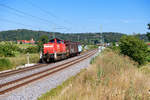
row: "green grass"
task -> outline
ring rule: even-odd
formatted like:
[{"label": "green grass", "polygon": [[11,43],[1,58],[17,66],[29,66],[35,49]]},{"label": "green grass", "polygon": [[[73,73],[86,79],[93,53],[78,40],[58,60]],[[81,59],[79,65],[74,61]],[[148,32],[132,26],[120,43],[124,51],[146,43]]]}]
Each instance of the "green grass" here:
[{"label": "green grass", "polygon": [[[18,66],[27,64],[27,55],[25,54],[21,54],[16,57],[10,57],[0,58],[0,71],[11,69],[13,69],[17,67]],[[40,58],[39,54],[29,54],[30,62],[31,63],[38,63]]]},{"label": "green grass", "polygon": [[8,69],[11,69],[13,67],[11,66],[12,64],[9,59],[4,58],[0,58],[0,71]]},{"label": "green grass", "polygon": [[29,47],[36,46],[38,46],[36,44],[32,45],[34,44],[15,44],[20,48],[25,49]]},{"label": "green grass", "polygon": [[[12,66],[14,67],[27,64],[27,55],[25,54],[20,54],[19,56],[15,57],[8,57],[8,59],[9,59],[12,64],[13,62]],[[39,54],[29,54],[30,62],[31,63],[37,63],[38,62],[40,58],[39,59]]]},{"label": "green grass", "polygon": [[145,74],[150,75],[150,63],[148,63],[148,64],[140,68],[138,69]]}]

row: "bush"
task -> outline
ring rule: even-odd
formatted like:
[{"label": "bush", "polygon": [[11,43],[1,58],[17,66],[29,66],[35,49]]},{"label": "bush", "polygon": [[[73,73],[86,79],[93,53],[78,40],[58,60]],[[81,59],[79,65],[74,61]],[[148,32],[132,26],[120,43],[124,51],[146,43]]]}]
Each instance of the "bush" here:
[{"label": "bush", "polygon": [[120,48],[117,46],[112,46],[108,48],[112,49],[114,52],[120,53]]},{"label": "bush", "polygon": [[0,56],[3,57],[14,57],[19,48],[17,48],[19,47],[13,44],[14,43],[10,43],[8,42],[7,44],[7,42],[4,44],[0,44]]},{"label": "bush", "polygon": [[129,56],[131,58],[135,61],[139,63],[139,65],[141,65],[145,64],[145,63],[147,60],[148,52],[147,54],[148,49],[147,45],[144,43],[145,42],[141,40],[136,37],[132,36],[123,36],[120,40],[119,46],[120,48],[120,52],[125,55]]},{"label": "bush", "polygon": [[36,46],[30,46],[32,47],[28,47],[25,51],[25,53],[38,53],[38,47]]},{"label": "bush", "polygon": [[90,49],[95,49],[99,47],[96,45],[87,45],[87,48]]},{"label": "bush", "polygon": [[9,69],[13,66],[12,65],[9,59],[1,58],[0,61],[0,71],[3,70]]}]

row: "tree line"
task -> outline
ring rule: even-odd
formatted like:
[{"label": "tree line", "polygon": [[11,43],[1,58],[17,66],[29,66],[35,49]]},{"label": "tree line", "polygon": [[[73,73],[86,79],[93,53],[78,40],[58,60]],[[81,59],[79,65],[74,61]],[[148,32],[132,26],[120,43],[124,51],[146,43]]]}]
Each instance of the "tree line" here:
[{"label": "tree line", "polygon": [[8,41],[25,40],[30,40],[32,38],[36,41],[38,41],[41,36],[45,35],[50,39],[54,38],[55,37],[60,38],[64,40],[78,41],[82,43],[89,44],[93,44],[100,43],[101,37],[105,38],[104,39],[104,42],[118,42],[121,37],[121,36],[126,35],[122,33],[112,32],[95,33],[66,33],[52,32],[40,31],[36,31],[24,29],[16,29],[18,30],[14,30],[2,31],[0,33],[0,41]]}]

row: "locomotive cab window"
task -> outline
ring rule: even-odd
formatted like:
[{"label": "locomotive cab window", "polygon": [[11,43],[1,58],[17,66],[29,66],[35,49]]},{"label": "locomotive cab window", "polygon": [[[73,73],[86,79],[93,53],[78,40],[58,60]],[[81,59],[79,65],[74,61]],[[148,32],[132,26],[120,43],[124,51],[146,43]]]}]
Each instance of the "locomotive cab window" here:
[{"label": "locomotive cab window", "polygon": [[60,45],[61,42],[62,41],[57,39],[57,43],[59,43]]},{"label": "locomotive cab window", "polygon": [[61,41],[61,43],[64,43],[64,41]]},{"label": "locomotive cab window", "polygon": [[48,42],[53,43],[54,43],[54,39],[53,39]]},{"label": "locomotive cab window", "polygon": [[[63,43],[65,42],[61,40],[56,38],[56,43],[61,44],[59,43]],[[52,43],[55,43],[55,39],[53,39],[48,42]]]}]

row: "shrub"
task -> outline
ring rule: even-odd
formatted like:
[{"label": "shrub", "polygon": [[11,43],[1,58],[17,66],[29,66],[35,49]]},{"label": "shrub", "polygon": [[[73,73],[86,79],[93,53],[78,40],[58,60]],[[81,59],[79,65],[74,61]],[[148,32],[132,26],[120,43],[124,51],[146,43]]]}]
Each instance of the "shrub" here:
[{"label": "shrub", "polygon": [[37,53],[38,51],[38,47],[36,46],[30,46],[32,47],[28,47],[25,51],[25,53]]},{"label": "shrub", "polygon": [[10,69],[12,66],[12,65],[9,59],[1,58],[0,61],[0,70]]},{"label": "shrub", "polygon": [[0,44],[0,56],[3,57],[14,57],[17,50],[19,49],[18,46],[17,46],[12,43],[7,42],[4,44]]},{"label": "shrub", "polygon": [[128,56],[134,60],[135,61],[139,63],[139,65],[141,65],[145,64],[145,63],[147,60],[147,55],[148,57],[147,52],[148,48],[146,44],[145,45],[144,41],[141,40],[136,37],[132,36],[123,36],[120,40],[119,46],[120,48],[121,53]]},{"label": "shrub", "polygon": [[120,48],[117,46],[112,46],[108,48],[112,49],[114,52],[120,53]]}]

